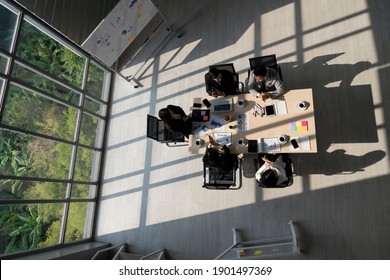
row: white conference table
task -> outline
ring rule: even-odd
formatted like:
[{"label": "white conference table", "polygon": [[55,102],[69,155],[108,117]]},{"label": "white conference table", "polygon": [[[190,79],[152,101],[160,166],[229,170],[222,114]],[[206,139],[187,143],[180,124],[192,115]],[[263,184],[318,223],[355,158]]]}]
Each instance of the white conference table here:
[{"label": "white conference table", "polygon": [[[248,144],[242,146],[238,145],[238,140],[244,138],[246,143],[250,140],[257,140],[258,144],[258,148],[257,152],[274,153],[317,153],[317,148],[315,118],[312,89],[297,89],[295,90],[290,90],[278,99],[268,99],[263,102],[261,98],[257,98],[250,94],[242,94],[235,96],[230,96],[225,98],[233,98],[234,106],[234,110],[230,112],[220,113],[211,113],[209,122],[193,122],[193,126],[195,133],[190,135],[189,142],[189,153],[194,154],[204,154],[209,142],[208,134],[215,138],[222,133],[231,133],[231,145],[229,145],[231,152],[237,154],[248,153]],[[278,113],[274,116],[259,115],[255,116],[252,110],[256,105],[256,103],[263,107],[267,104],[274,103],[275,107],[280,108]],[[299,148],[294,148],[290,142],[282,144],[278,139],[283,134],[289,136],[289,139],[296,139],[299,145]],[[203,105],[202,101],[204,97],[191,99],[191,104],[196,103],[201,103],[203,107],[199,108],[191,107],[191,111],[194,109],[208,109]],[[306,101],[308,105],[305,110],[299,109],[298,103],[302,101]],[[246,105],[242,108],[238,106],[237,102],[242,99],[246,101]],[[195,143],[201,138],[203,142],[199,148]],[[238,124],[238,118],[242,121],[242,117],[247,120]],[[227,115],[231,117],[230,121],[224,120]],[[210,97],[206,98],[211,102],[216,99]],[[233,129],[228,127],[233,125]],[[215,123],[219,123],[216,127]]]}]

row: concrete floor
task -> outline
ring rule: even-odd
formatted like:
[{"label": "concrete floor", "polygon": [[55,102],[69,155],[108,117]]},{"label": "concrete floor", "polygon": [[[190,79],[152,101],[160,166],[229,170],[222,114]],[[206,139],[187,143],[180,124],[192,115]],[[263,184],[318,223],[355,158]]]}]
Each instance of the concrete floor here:
[{"label": "concrete floor", "polygon": [[[390,2],[385,0],[265,0],[261,1],[221,0],[210,1],[202,0],[161,0],[157,3],[165,17],[184,36],[163,41],[168,31],[163,31],[152,40],[122,73],[129,76],[138,71],[136,76],[142,86],[136,89],[118,74],[112,104],[102,195],[97,220],[97,241],[106,241],[115,244],[127,242],[131,252],[149,252],[165,246],[171,259],[213,259],[231,244],[231,227],[239,228],[245,240],[282,236],[289,233],[288,220],[293,220],[297,225],[301,248],[306,252],[292,259],[390,259],[390,240],[389,127],[390,33],[389,28]],[[233,62],[243,82],[249,66],[248,58],[275,53],[289,88],[313,88],[318,144],[318,153],[292,155],[296,173],[293,186],[283,189],[260,189],[255,186],[254,178],[244,178],[243,187],[236,191],[214,191],[202,189],[203,177],[201,155],[189,155],[186,147],[171,148],[146,138],[146,114],[157,115],[159,109],[174,103],[188,112],[191,98],[206,95],[204,88],[204,76],[210,64]],[[161,46],[157,52],[153,52],[153,47],[160,42]]]}]

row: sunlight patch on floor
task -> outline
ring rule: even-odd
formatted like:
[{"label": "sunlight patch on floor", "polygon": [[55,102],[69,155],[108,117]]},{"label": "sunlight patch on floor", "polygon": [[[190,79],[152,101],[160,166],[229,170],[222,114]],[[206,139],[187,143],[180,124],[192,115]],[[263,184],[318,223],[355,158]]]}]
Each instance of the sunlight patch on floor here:
[{"label": "sunlight patch on floor", "polygon": [[223,191],[209,190],[202,188],[202,181],[194,185],[194,179],[189,179],[155,188],[149,189],[148,203],[147,210],[146,225],[151,225],[208,213],[246,205],[256,203],[255,188],[249,188],[233,191],[227,190]]}]

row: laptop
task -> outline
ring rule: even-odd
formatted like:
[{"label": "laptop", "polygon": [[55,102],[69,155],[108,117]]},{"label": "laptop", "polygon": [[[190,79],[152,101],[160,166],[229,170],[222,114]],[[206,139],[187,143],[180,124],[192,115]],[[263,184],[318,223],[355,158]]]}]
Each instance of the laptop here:
[{"label": "laptop", "polygon": [[233,99],[234,98],[230,98],[226,99],[220,99],[212,100],[212,107],[211,105],[212,112],[217,113],[229,112],[233,111],[234,104]]}]

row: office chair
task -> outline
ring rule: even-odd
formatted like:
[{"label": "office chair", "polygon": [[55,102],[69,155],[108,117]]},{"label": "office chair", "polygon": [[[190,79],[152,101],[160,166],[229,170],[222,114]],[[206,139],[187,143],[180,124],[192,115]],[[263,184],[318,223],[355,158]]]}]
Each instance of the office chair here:
[{"label": "office chair", "polygon": [[[286,164],[285,168],[287,179],[287,180],[283,182],[279,185],[273,186],[265,186],[261,181],[257,181],[256,179],[257,185],[258,187],[265,188],[283,188],[291,186],[293,183],[293,175],[294,177],[293,164],[290,155],[291,154],[281,154],[283,162]],[[255,165],[257,166],[257,170],[264,164],[257,159],[255,159]]]},{"label": "office chair", "polygon": [[[203,177],[203,185],[202,187],[207,189],[214,190],[239,190],[242,186],[242,168],[241,159],[237,158],[237,161],[233,168],[229,171],[224,171],[219,168],[209,166],[203,162],[203,168],[204,172]],[[238,179],[238,184],[237,182]]]},{"label": "office chair", "polygon": [[181,133],[174,133],[165,128],[163,121],[155,117],[148,114],[147,119],[147,137],[157,141],[161,143],[165,143],[168,147],[184,146],[188,146],[188,142],[185,138]]},{"label": "office chair", "polygon": [[238,94],[243,93],[244,93],[244,83],[240,82],[239,81],[239,77],[238,73],[236,73],[233,63],[231,63],[227,64],[211,65],[210,64],[209,69],[213,68],[213,67],[218,69],[219,70],[225,70],[229,71],[233,75],[235,83],[236,83],[236,90]]},{"label": "office chair", "polygon": [[249,77],[250,71],[252,71],[255,67],[259,65],[263,65],[267,67],[272,68],[278,72],[281,80],[283,80],[280,66],[277,63],[276,56],[274,53],[273,55],[269,55],[251,58],[249,58],[250,69],[248,71],[248,79]]}]

